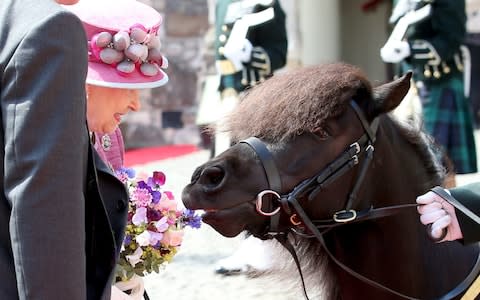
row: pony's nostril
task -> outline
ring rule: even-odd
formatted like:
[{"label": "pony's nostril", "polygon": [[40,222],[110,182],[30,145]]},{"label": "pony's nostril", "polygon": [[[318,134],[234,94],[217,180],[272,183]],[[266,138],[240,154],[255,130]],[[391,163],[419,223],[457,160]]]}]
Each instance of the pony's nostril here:
[{"label": "pony's nostril", "polygon": [[225,173],[223,169],[219,167],[212,167],[204,169],[201,175],[202,180],[205,185],[210,185],[208,186],[214,187],[220,184],[222,181],[225,175]]},{"label": "pony's nostril", "polygon": [[200,167],[196,168],[196,169],[192,175],[191,179],[191,183],[195,183],[200,177],[202,170],[202,169],[203,168]]}]

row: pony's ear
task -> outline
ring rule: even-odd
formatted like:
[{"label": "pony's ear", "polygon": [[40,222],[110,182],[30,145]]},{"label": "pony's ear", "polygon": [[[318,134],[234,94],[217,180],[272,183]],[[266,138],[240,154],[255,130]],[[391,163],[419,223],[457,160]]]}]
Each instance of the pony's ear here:
[{"label": "pony's ear", "polygon": [[388,83],[378,86],[373,89],[373,98],[374,102],[373,113],[376,116],[380,115],[380,114],[389,112],[398,106],[409,91],[412,74],[412,72],[410,71],[400,78]]}]

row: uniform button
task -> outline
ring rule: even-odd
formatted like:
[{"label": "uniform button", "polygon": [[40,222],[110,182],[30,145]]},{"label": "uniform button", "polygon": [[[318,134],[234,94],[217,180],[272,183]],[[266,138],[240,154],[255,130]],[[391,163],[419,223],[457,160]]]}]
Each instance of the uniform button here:
[{"label": "uniform button", "polygon": [[121,199],[117,201],[117,207],[118,211],[123,211],[126,207],[126,206],[125,202]]},{"label": "uniform button", "polygon": [[227,25],[222,25],[221,27],[222,31],[227,31],[228,29]]},{"label": "uniform button", "polygon": [[223,34],[219,36],[219,41],[223,43],[227,40],[227,39],[226,35]]}]

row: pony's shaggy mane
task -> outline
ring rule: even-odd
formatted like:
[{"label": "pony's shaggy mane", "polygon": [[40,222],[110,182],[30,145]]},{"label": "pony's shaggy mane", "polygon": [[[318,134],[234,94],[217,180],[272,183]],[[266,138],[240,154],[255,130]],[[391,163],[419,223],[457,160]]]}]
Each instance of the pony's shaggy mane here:
[{"label": "pony's shaggy mane", "polygon": [[322,127],[326,119],[340,115],[344,110],[349,100],[354,96],[358,89],[363,87],[371,95],[371,85],[362,71],[355,66],[339,63],[308,67],[274,76],[265,83],[248,90],[237,108],[226,121],[226,131],[230,131],[233,140],[239,141],[252,135],[272,143],[289,140],[299,134],[313,131]]},{"label": "pony's shaggy mane", "polygon": [[447,174],[447,168],[443,165],[442,156],[444,155],[438,145],[435,144],[432,137],[428,135],[419,127],[415,127],[414,124],[405,123],[391,117],[391,125],[390,134],[394,134],[393,131],[397,132],[401,136],[410,144],[413,146],[413,150],[417,153],[420,158],[431,181],[426,185],[433,186],[442,184]]}]

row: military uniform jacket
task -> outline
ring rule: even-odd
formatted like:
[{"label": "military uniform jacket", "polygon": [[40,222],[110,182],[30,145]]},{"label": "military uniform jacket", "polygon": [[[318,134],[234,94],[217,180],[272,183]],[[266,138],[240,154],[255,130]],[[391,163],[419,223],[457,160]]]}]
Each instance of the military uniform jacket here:
[{"label": "military uniform jacket", "polygon": [[[285,22],[285,14],[278,1],[273,1],[274,18],[264,23],[250,27],[247,34],[247,38],[252,44],[254,48],[251,61],[244,64],[244,70],[233,74],[221,74],[220,85],[219,90],[221,91],[227,88],[233,88],[238,92],[242,91],[246,88],[257,83],[272,75],[274,71],[284,66],[286,63],[288,43]],[[215,14],[216,18],[216,38],[215,42],[216,56],[216,61],[224,61],[227,59],[222,55],[222,50],[227,41],[233,27],[234,23],[225,22],[225,19],[229,5],[238,1],[232,0],[218,0],[216,6],[216,10]],[[253,12],[257,12],[266,8],[258,4]]]},{"label": "military uniform jacket", "polygon": [[414,69],[414,78],[417,80],[439,80],[446,78],[452,74],[457,74],[463,71],[462,57],[460,51],[460,46],[464,41],[466,33],[465,22],[466,24],[465,2],[462,0],[431,0],[427,1],[423,0],[420,5],[431,4],[432,8],[431,15],[419,22],[410,26],[406,36],[411,48],[411,56],[406,60]]}]

